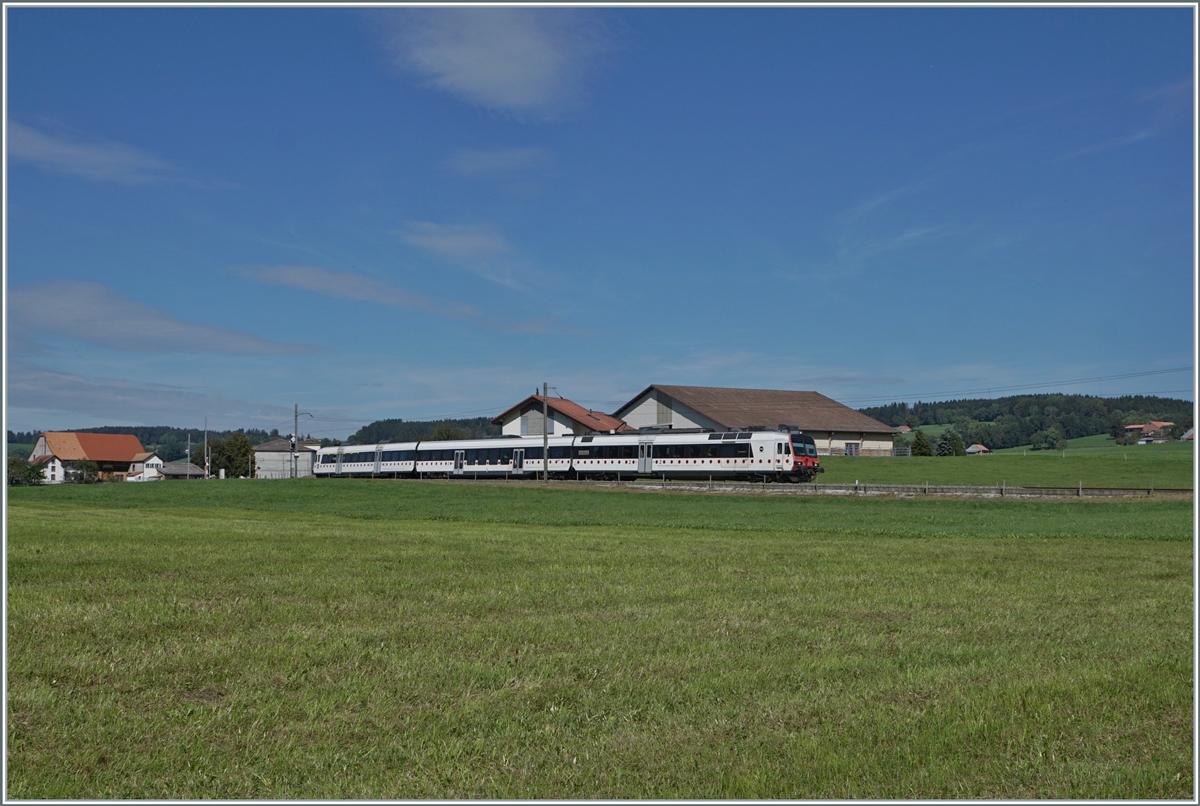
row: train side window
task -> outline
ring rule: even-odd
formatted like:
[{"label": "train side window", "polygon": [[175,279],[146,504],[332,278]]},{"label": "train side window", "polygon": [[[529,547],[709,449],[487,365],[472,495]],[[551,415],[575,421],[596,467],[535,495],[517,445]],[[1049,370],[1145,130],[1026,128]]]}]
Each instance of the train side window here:
[{"label": "train side window", "polygon": [[525,458],[528,460],[538,460],[542,459],[542,447],[534,447],[526,448]]},{"label": "train side window", "polygon": [[499,459],[499,464],[507,464],[511,463],[512,455],[512,448],[505,448],[500,450]]}]

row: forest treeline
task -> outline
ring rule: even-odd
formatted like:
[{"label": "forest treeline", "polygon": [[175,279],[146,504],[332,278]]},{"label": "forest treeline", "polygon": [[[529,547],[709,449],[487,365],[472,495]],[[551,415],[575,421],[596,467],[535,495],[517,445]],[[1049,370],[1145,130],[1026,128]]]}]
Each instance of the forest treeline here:
[{"label": "forest treeline", "polygon": [[405,421],[401,419],[388,419],[376,421],[362,428],[347,438],[347,444],[378,444],[390,442],[410,442],[426,440],[465,439],[477,439],[482,437],[498,435],[502,432],[501,427],[492,423],[488,417],[465,419],[448,419],[432,421]]},{"label": "forest treeline", "polygon": [[1178,434],[1193,426],[1193,405],[1191,401],[1153,396],[1132,395],[1106,398],[1083,395],[1055,394],[1038,394],[984,399],[967,399],[936,402],[894,403],[883,406],[859,408],[860,412],[891,426],[953,425],[966,444],[980,443],[991,449],[1015,447],[1032,444],[1036,435],[1059,434],[1063,440],[1101,434],[1124,435],[1124,426],[1144,423],[1152,420],[1176,423],[1172,431]]}]

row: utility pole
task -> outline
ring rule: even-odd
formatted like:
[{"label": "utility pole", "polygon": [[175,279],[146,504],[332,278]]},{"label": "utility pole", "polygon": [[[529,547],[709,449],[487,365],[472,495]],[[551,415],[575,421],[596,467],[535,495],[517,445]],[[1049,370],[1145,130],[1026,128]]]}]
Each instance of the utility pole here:
[{"label": "utility pole", "polygon": [[548,449],[548,383],[544,381],[543,388],[543,484],[548,484],[548,464],[549,460]]},{"label": "utility pole", "polygon": [[190,480],[191,455],[190,430],[188,432],[188,445],[186,459],[187,464],[186,471],[187,475],[187,479]]},{"label": "utility pole", "polygon": [[203,451],[205,465],[204,470],[204,478],[208,480],[210,472],[210,458],[207,425],[207,417],[205,417],[204,424],[204,430],[205,434],[204,439],[204,453]]},{"label": "utility pole", "polygon": [[295,404],[294,413],[294,428],[292,442],[292,478],[298,478],[298,449],[299,445],[298,424],[298,404]]}]

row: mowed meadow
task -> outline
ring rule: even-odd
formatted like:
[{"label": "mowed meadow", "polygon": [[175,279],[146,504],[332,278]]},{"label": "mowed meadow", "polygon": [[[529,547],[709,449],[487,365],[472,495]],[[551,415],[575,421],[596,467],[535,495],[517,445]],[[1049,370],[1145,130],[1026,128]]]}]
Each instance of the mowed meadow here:
[{"label": "mowed meadow", "polygon": [[1070,487],[1093,487],[1149,489],[1193,489],[1194,442],[1118,446],[1111,437],[1097,436],[1069,440],[1065,451],[1008,449],[988,455],[952,457],[857,457],[821,456],[820,461],[826,472],[817,477],[818,483],[833,483],[918,484],[985,486]]},{"label": "mowed meadow", "polygon": [[309,479],[10,488],[8,512],[8,797],[16,799],[647,798],[1193,798],[1193,577],[1191,500],[966,500],[683,494],[539,484]]}]

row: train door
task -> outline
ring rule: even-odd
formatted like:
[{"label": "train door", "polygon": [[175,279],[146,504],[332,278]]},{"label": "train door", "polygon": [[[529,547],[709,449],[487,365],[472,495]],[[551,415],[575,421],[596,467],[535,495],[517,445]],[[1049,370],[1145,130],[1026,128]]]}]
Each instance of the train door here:
[{"label": "train door", "polygon": [[638,474],[653,475],[653,466],[652,462],[653,456],[653,441],[640,441],[638,447]]},{"label": "train door", "polygon": [[462,475],[463,471],[465,455],[465,450],[455,450],[453,457],[453,475]]},{"label": "train door", "polygon": [[381,473],[381,463],[382,451],[380,446],[377,445],[374,456],[375,457],[374,462],[373,474],[377,475]]},{"label": "train door", "polygon": [[525,451],[524,449],[514,449],[512,459],[512,468],[514,472],[523,472],[523,463]]},{"label": "train door", "polygon": [[340,475],[342,470],[343,454],[343,449],[338,447],[337,454],[335,470],[335,474]]}]

